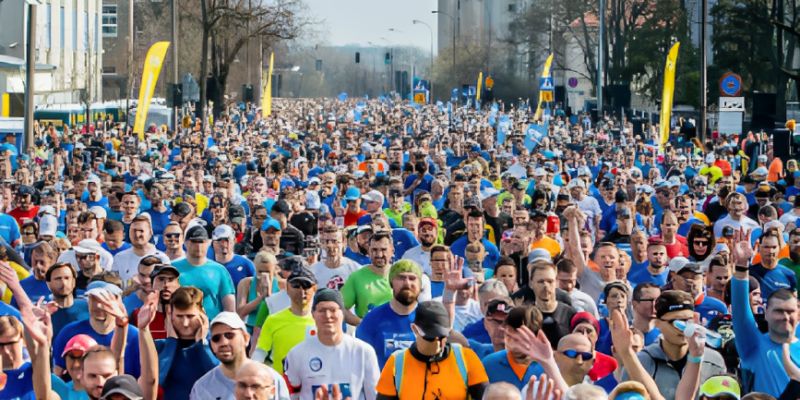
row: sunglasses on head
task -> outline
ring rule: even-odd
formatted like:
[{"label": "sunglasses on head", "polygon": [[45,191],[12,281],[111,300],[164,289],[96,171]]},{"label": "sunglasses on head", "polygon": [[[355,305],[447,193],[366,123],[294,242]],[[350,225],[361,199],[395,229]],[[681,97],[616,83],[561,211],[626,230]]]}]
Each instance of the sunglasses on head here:
[{"label": "sunglasses on head", "polygon": [[231,332],[226,332],[218,334],[213,335],[211,336],[211,340],[213,343],[217,343],[221,340],[223,336],[229,341],[234,339],[236,335],[236,332],[230,331]]},{"label": "sunglasses on head", "polygon": [[305,281],[294,281],[290,283],[293,288],[296,289],[302,289],[306,290],[311,288],[313,285],[312,283]]},{"label": "sunglasses on head", "polygon": [[572,349],[562,351],[562,354],[567,357],[571,359],[575,359],[579,357],[584,361],[589,361],[593,359],[594,359],[594,354],[590,352],[580,352],[576,350]]}]

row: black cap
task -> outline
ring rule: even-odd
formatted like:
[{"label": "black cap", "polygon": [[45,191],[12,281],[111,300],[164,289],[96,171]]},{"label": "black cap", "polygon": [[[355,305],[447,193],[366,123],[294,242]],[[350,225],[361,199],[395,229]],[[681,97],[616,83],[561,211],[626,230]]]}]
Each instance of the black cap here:
[{"label": "black cap", "polygon": [[100,400],[109,400],[113,394],[118,394],[124,396],[130,400],[139,400],[143,398],[143,392],[137,381],[133,376],[125,374],[126,375],[121,375],[115,376],[106,381],[103,388]]},{"label": "black cap", "polygon": [[429,340],[434,340],[440,338],[447,337],[451,331],[449,315],[442,302],[437,301],[426,301],[418,304],[415,317],[414,323],[419,328],[424,339]]},{"label": "black cap", "polygon": [[322,288],[316,292],[313,298],[312,311],[316,309],[318,303],[323,302],[329,301],[337,303],[342,310],[345,309],[343,301],[343,297],[339,291],[328,288]]},{"label": "black cap", "polygon": [[173,272],[176,276],[180,276],[179,270],[174,266],[170,264],[156,264],[153,270],[150,274],[150,279],[152,280],[162,273],[167,272]]},{"label": "black cap", "polygon": [[283,214],[287,216],[291,213],[291,208],[289,204],[286,200],[278,200],[273,206],[271,210],[273,212],[277,212]]},{"label": "black cap", "polygon": [[530,213],[529,215],[531,220],[538,218],[546,219],[548,217],[547,213],[544,212],[538,209],[533,209]]},{"label": "black cap", "polygon": [[629,208],[627,207],[620,207],[616,209],[616,212],[617,218],[630,218],[631,216],[631,212]]},{"label": "black cap", "polygon": [[464,198],[463,204],[463,208],[474,208],[480,210],[482,209],[482,205],[480,201],[477,197],[473,196],[472,196],[465,199]]},{"label": "black cap", "polygon": [[662,292],[655,302],[655,306],[657,317],[660,318],[664,315],[670,312],[686,310],[694,311],[694,300],[689,293],[677,290],[669,290]]},{"label": "black cap", "polygon": [[192,212],[191,208],[188,204],[184,202],[180,202],[180,203],[175,204],[172,209],[172,213],[176,215],[181,218],[185,218],[187,216]]},{"label": "black cap", "polygon": [[498,313],[505,314],[507,315],[514,307],[512,302],[507,299],[501,298],[497,298],[492,300],[487,304],[487,308],[486,315],[492,315]]},{"label": "black cap", "polygon": [[192,227],[187,230],[185,240],[187,241],[210,240],[208,233],[203,226],[196,225]]},{"label": "black cap", "polygon": [[312,284],[316,284],[316,279],[313,273],[309,269],[304,266],[300,267],[294,268],[291,273],[287,279],[289,283],[296,281],[304,281]]},{"label": "black cap", "polygon": [[628,286],[624,282],[620,281],[613,281],[607,284],[606,284],[603,290],[604,295],[607,300],[609,295],[610,290],[615,288],[621,290],[627,294],[625,295],[630,295],[630,290]]},{"label": "black cap", "polygon": [[228,208],[228,217],[232,222],[236,219],[244,219],[245,217],[245,211],[243,207],[239,205],[234,204],[230,204]]},{"label": "black cap", "polygon": [[615,202],[618,203],[623,203],[628,201],[628,197],[626,192],[622,190],[618,190],[615,194]]}]

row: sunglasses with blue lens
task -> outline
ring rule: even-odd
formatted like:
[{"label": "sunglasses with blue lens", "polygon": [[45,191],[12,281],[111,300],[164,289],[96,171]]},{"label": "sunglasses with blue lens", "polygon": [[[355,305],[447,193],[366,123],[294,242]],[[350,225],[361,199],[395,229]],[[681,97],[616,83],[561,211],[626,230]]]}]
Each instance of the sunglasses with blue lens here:
[{"label": "sunglasses with blue lens", "polygon": [[589,361],[593,359],[594,359],[594,354],[590,352],[580,352],[576,350],[570,349],[568,350],[562,351],[562,354],[569,358],[574,359],[578,358],[579,356],[584,361]]}]

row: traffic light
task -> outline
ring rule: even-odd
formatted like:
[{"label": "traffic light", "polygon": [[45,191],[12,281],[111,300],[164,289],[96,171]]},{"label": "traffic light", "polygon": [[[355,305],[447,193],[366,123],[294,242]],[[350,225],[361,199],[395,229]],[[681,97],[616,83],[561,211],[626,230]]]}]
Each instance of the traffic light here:
[{"label": "traffic light", "polygon": [[355,63],[360,63],[360,52],[356,52],[355,55]]},{"label": "traffic light", "polygon": [[182,88],[182,84],[170,84],[170,92],[167,100],[170,107],[183,107]]}]

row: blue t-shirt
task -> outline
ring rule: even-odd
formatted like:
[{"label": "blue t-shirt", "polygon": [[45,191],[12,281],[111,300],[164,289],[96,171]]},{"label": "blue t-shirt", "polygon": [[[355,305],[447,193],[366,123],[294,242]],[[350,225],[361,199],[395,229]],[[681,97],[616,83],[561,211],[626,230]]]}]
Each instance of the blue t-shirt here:
[{"label": "blue t-shirt", "polygon": [[[20,281],[21,286],[32,302],[36,303],[39,298],[43,297],[48,298],[51,294],[51,292],[47,285],[45,281],[41,280],[36,280],[34,275],[32,275]],[[12,299],[12,306],[16,305],[16,301]]]},{"label": "blue t-shirt", "polygon": [[[150,215],[152,222],[153,234],[159,237],[162,235],[165,228],[171,221],[170,220],[171,209],[167,208],[165,212],[158,212],[151,208],[144,212]],[[161,240],[158,241],[161,242]]]},{"label": "blue t-shirt", "polygon": [[53,337],[57,337],[61,330],[67,325],[73,322],[87,320],[89,317],[88,302],[84,299],[75,299],[71,307],[65,308],[60,308],[51,316],[53,328]]},{"label": "blue t-shirt", "polygon": [[370,344],[375,350],[380,368],[381,369],[395,350],[408,348],[414,342],[415,337],[411,329],[410,324],[414,321],[415,311],[408,315],[398,315],[391,307],[389,302],[371,309],[365,316],[356,331],[356,337]]},{"label": "blue t-shirt", "polygon": [[193,286],[201,290],[204,294],[203,305],[209,320],[212,320],[218,313],[222,311],[222,300],[226,295],[235,296],[235,289],[230,275],[225,267],[215,261],[207,260],[205,264],[198,266],[192,266],[186,258],[172,262],[180,273],[179,281],[182,286]]},{"label": "blue t-shirt", "polygon": [[16,221],[13,217],[9,215],[4,213],[0,213],[0,235],[7,243],[12,244],[17,240],[19,240],[21,237],[20,229]]},{"label": "blue t-shirt", "polygon": [[[426,173],[423,177],[421,182],[416,186],[415,190],[424,190],[429,193],[431,192],[431,186],[433,179],[434,179],[432,175]],[[417,180],[419,174],[412,174],[405,179],[404,185],[404,189],[407,189],[411,187],[413,183]]]},{"label": "blue t-shirt", "polygon": [[0,316],[4,316],[9,315],[13,316],[19,320],[22,321],[21,319],[21,315],[17,308],[11,306],[3,302],[0,302]]},{"label": "blue t-shirt", "polygon": [[18,369],[7,370],[3,371],[6,375],[7,380],[6,385],[0,392],[0,399],[11,400],[31,400],[35,399],[32,380],[33,372],[32,365],[30,362],[26,362]]},{"label": "blue t-shirt", "polygon": [[[107,334],[103,335],[96,332],[92,327],[89,320],[86,320],[73,322],[65,326],[54,340],[52,353],[54,362],[54,365],[66,369],[66,364],[65,360],[62,356],[67,343],[73,336],[80,334],[85,334],[93,338],[98,344],[110,347],[113,335],[113,330]],[[140,374],[140,364],[138,338],[138,329],[132,325],[129,325],[125,351],[125,371],[126,373],[138,378]]]},{"label": "blue t-shirt", "polygon": [[750,266],[750,275],[757,279],[761,286],[762,296],[764,300],[765,304],[770,295],[778,289],[783,288],[794,290],[797,286],[797,280],[793,271],[785,266],[779,264],[773,269],[764,268],[761,263]]},{"label": "blue t-shirt", "polygon": [[131,244],[127,242],[123,242],[121,246],[118,248],[114,250],[110,249],[106,242],[102,242],[104,243],[101,243],[101,247],[107,251],[113,256],[114,256],[119,253],[132,247],[132,245]]},{"label": "blue t-shirt", "polygon": [[468,325],[462,330],[462,334],[468,339],[473,340],[477,342],[487,344],[491,344],[491,339],[485,327],[483,317],[481,319]]},{"label": "blue t-shirt", "polygon": [[51,381],[52,390],[58,394],[62,400],[89,400],[88,394],[83,390],[78,391],[74,389],[74,381],[65,382],[58,377],[53,374]]},{"label": "blue t-shirt", "polygon": [[[790,380],[782,365],[783,348],[781,343],[772,342],[768,333],[761,333],[758,328],[750,306],[749,283],[747,279],[742,280],[734,277],[731,281],[732,303],[732,318],[734,334],[734,340],[741,362],[741,367],[754,374],[753,391],[766,393],[776,397],[780,396]],[[800,341],[794,341],[790,346],[790,353],[792,360],[795,364],[800,364]]]},{"label": "blue t-shirt", "polygon": [[238,287],[239,282],[244,278],[255,276],[255,267],[252,261],[240,255],[234,255],[233,259],[229,262],[223,265],[229,273],[232,279],[234,287]]},{"label": "blue t-shirt", "polygon": [[167,370],[159,370],[159,384],[164,390],[164,399],[188,399],[194,383],[220,363],[211,351],[208,344],[201,341],[181,346],[182,341],[172,338],[154,341],[159,358],[159,367]]},{"label": "blue t-shirt", "polygon": [[136,291],[123,298],[123,304],[130,318],[131,314],[132,316],[133,311],[140,307],[144,304],[142,300],[138,298]]},{"label": "blue t-shirt", "polygon": [[519,378],[512,368],[508,359],[509,356],[506,350],[501,350],[484,357],[482,361],[489,379],[489,383],[504,382],[512,384],[521,390],[528,382],[532,376],[538,377],[545,372],[542,367],[536,362],[532,362],[528,366],[522,379]]},{"label": "blue t-shirt", "polygon": [[366,265],[371,264],[371,259],[367,256],[353,251],[348,247],[344,252],[344,256],[356,262],[361,265]]},{"label": "blue t-shirt", "polygon": [[661,274],[654,275],[648,270],[649,262],[646,261],[642,264],[638,265],[635,269],[633,268],[629,271],[627,277],[632,286],[635,287],[640,284],[647,282],[654,283],[659,286],[662,286],[666,284],[669,272],[669,268],[664,268],[664,270]]},{"label": "blue t-shirt", "polygon": [[[496,245],[485,238],[482,238],[481,241],[486,251],[486,256],[483,262],[483,268],[494,269],[500,258],[500,254]],[[469,241],[466,234],[453,242],[451,246],[451,251],[453,255],[456,255],[466,259],[465,252]],[[501,233],[497,232],[495,233],[499,235]]]},{"label": "blue t-shirt", "polygon": [[108,209],[109,208],[109,204],[108,199],[106,196],[102,196],[99,201],[86,200],[87,208],[89,208],[95,206],[99,206],[103,208]]},{"label": "blue t-shirt", "polygon": [[392,234],[394,249],[394,261],[400,260],[408,249],[418,246],[419,242],[415,236],[408,229],[402,228],[392,229]]}]

